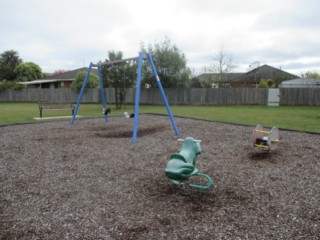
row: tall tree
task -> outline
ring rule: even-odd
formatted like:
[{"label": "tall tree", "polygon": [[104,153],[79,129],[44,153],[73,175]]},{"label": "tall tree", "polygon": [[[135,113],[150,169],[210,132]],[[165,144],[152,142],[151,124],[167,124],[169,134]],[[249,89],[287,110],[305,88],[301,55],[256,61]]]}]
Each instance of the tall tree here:
[{"label": "tall tree", "polygon": [[[190,85],[191,81],[190,77],[191,75],[191,70],[187,66],[187,61],[185,55],[180,51],[176,45],[171,43],[170,39],[166,37],[162,42],[155,43],[153,46],[149,43],[148,50],[151,53],[156,66],[161,83],[164,88],[177,87],[185,87]],[[148,64],[144,64],[144,70],[142,82],[143,84],[147,84],[152,87],[156,87],[156,82],[153,76],[150,68]],[[143,52],[147,52],[147,49],[146,49],[142,43],[141,49]]]},{"label": "tall tree", "polygon": [[19,56],[18,52],[14,50],[4,51],[0,56],[0,80],[6,80],[10,81],[15,80],[16,76],[15,72],[14,71],[17,65],[18,66],[21,62],[22,64],[22,60]]},{"label": "tall tree", "polygon": [[32,62],[25,62],[23,63],[19,63],[21,64],[17,65],[14,71],[16,75],[16,80],[21,81],[30,81],[38,79],[43,77],[42,71],[40,67],[36,64]]},{"label": "tall tree", "polygon": [[[126,89],[131,87],[134,83],[134,78],[136,73],[135,69],[135,65],[132,61],[130,62],[125,61],[120,63],[103,65],[102,70],[103,77],[104,81],[104,87],[113,87],[115,92],[116,108],[121,108],[125,100]],[[106,59],[106,62],[110,62],[118,60],[122,60],[124,54],[120,51],[116,52],[113,50],[108,52],[108,59]]]},{"label": "tall tree", "polygon": [[228,53],[224,50],[223,46],[221,46],[220,50],[216,53],[215,54],[210,60],[209,66],[205,68],[205,72],[210,72],[215,73],[215,77],[210,80],[213,81],[204,85],[206,85],[210,86],[215,83],[220,82],[227,79],[226,78],[227,74],[233,72],[233,71],[236,67],[237,66],[233,64],[233,59],[232,55]]}]

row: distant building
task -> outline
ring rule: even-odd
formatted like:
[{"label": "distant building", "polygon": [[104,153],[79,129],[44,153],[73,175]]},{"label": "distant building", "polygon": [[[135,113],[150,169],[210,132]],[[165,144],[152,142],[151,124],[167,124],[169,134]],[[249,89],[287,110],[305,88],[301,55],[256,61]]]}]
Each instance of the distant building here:
[{"label": "distant building", "polygon": [[[26,86],[26,88],[71,88],[72,81],[74,81],[76,77],[79,72],[84,71],[86,72],[88,68],[84,67],[85,68],[82,68],[66,72],[52,75],[48,76],[45,78],[31,81],[23,82],[18,82],[21,84]],[[97,69],[91,69],[91,73],[98,75],[98,73]]]},{"label": "distant building", "polygon": [[298,76],[292,74],[270,66],[268,65],[263,65],[246,73],[227,73],[222,76],[216,73],[205,73],[198,76],[197,79],[201,82],[211,82],[212,87],[219,87],[230,88],[228,87],[237,88],[253,88],[257,87],[262,79],[270,79],[280,81],[298,78]]},{"label": "distant building", "polygon": [[279,88],[320,88],[320,81],[319,79],[305,78],[299,78],[291,80],[281,82],[281,83],[279,86]]}]

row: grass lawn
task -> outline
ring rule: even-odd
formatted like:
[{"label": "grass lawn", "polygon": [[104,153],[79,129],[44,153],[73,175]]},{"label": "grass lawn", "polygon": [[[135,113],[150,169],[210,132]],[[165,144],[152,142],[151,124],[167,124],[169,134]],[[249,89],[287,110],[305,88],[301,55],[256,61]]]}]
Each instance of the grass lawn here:
[{"label": "grass lawn", "polygon": [[[257,106],[170,106],[174,115],[225,122],[253,125],[261,124],[266,127],[270,127],[275,126],[279,128],[316,132],[320,133],[320,106],[281,106],[277,107]],[[0,103],[0,124],[5,124],[29,122],[35,122],[34,117],[39,117],[38,103]],[[81,104],[77,114],[86,117],[95,117],[102,116],[102,108],[101,104]],[[157,113],[168,114],[164,105],[159,106],[149,105],[140,105],[140,113]],[[133,113],[134,105],[127,105],[121,109],[116,109],[114,105],[110,105],[111,109],[111,116],[121,114],[125,111]],[[57,116],[62,116],[71,115],[71,110],[62,110],[60,111],[45,111],[42,117]]]}]

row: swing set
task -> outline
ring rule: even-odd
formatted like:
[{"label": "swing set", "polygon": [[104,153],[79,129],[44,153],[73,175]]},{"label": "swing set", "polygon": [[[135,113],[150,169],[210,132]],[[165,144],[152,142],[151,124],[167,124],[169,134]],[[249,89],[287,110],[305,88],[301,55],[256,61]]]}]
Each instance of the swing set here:
[{"label": "swing set", "polygon": [[138,57],[129,58],[120,60],[112,61],[101,63],[96,64],[90,63],[81,89],[78,98],[71,120],[71,125],[73,125],[81,102],[89,77],[92,68],[96,67],[98,71],[98,75],[100,84],[100,92],[102,103],[103,110],[102,111],[104,115],[105,122],[108,122],[108,117],[111,109],[107,107],[106,97],[104,92],[102,75],[101,70],[101,66],[108,66],[122,63],[124,62],[137,60],[138,62],[137,76],[136,87],[135,99],[134,118],[133,135],[132,139],[132,143],[135,144],[137,140],[138,131],[139,113],[140,91],[141,86],[142,68],[143,60],[148,60],[154,76],[158,87],[165,105],[173,127],[176,136],[179,136],[179,130],[176,124],[163,88],[155,66],[152,57],[150,53],[145,54],[140,52]]}]

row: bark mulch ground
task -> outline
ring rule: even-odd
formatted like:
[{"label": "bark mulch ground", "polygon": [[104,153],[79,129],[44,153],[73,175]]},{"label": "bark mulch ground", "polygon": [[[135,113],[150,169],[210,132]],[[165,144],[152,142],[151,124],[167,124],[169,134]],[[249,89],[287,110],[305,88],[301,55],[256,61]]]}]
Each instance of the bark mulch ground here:
[{"label": "bark mulch ground", "polygon": [[[141,115],[139,121],[139,136],[136,145],[131,144],[133,120],[120,117],[111,117],[107,124],[101,119],[90,119],[76,120],[75,125],[71,126],[68,121],[50,122],[0,127],[0,239],[191,239],[319,239],[320,227],[320,135],[301,132],[280,131],[280,143],[275,152],[267,153],[253,147],[250,141],[253,127],[179,118],[175,119],[181,132],[179,138],[190,136],[201,140],[202,153],[197,160],[197,168],[202,172],[211,176],[214,182],[211,190],[199,190],[183,186],[174,186],[163,173],[171,154],[178,151],[182,143],[177,141],[168,116]],[[198,178],[191,181],[202,183]]]}]

